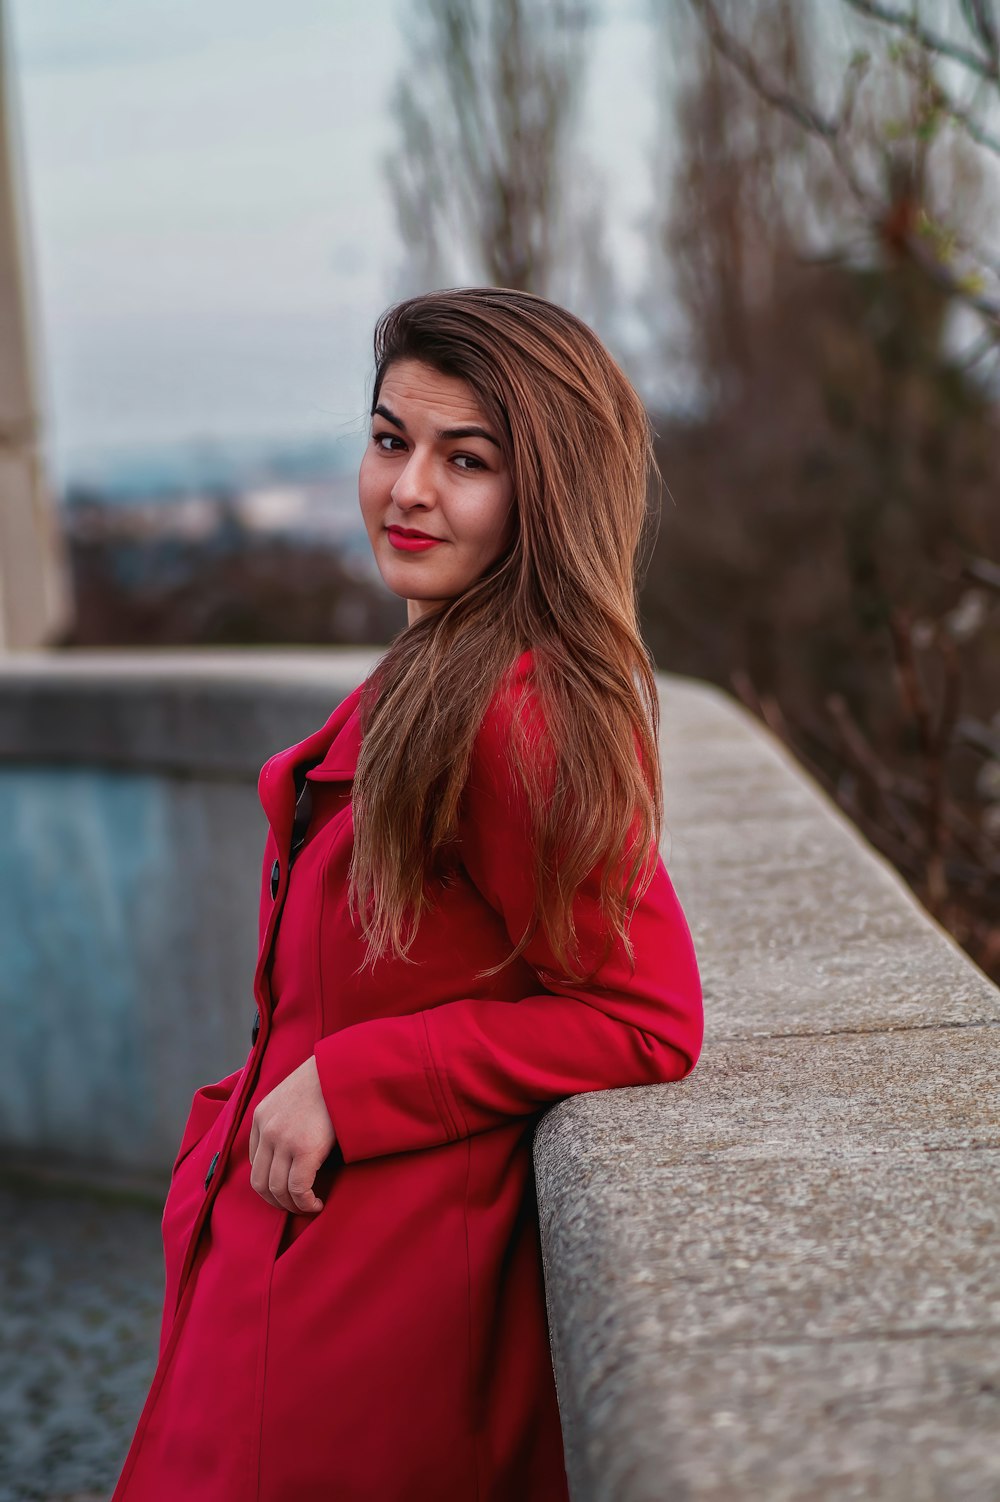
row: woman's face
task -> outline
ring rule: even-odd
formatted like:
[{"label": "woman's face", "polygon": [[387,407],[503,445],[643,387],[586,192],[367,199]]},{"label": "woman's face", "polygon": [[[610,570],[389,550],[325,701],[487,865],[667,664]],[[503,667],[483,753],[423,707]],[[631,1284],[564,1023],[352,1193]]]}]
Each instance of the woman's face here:
[{"label": "woman's face", "polygon": [[[464,591],[500,556],[513,534],[514,516],[512,478],[496,433],[484,415],[468,383],[412,358],[393,362],[385,372],[359,476],[359,496],[362,514],[380,573],[389,590],[407,600],[408,626]],[[436,541],[406,549],[406,531],[422,533]]]}]

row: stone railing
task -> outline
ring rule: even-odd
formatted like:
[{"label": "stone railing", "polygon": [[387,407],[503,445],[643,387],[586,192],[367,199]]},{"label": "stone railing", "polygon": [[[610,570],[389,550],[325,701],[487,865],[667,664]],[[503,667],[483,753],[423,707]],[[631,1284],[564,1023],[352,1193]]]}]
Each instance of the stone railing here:
[{"label": "stone railing", "polygon": [[[1000,1433],[997,1106],[999,991],[915,902],[899,878],[745,710],[707,684],[661,678],[666,820],[663,854],[692,927],[704,981],[707,1029],[699,1067],[681,1084],[597,1092],[561,1102],[538,1123],[535,1156],[551,1336],[574,1502],[798,1502],[849,1497],[952,1502],[1000,1497]],[[0,660],[0,948],[0,1022],[0,1137],[7,1159],[145,1175],[155,1194],[195,1085],[229,1072],[249,1049],[263,820],[255,785],[265,757],[317,728],[375,661],[370,652],[21,655]]]},{"label": "stone railing", "polygon": [[552,1344],[574,1502],[805,1502],[865,1498],[909,1502],[971,1502],[1000,1497],[1000,1204],[998,1098],[1000,992],[917,903],[901,879],[752,716],[713,687],[665,678],[661,693],[667,825],[664,857],[690,920],[703,976],[707,1027],[701,1062],[682,1083],[577,1096],[548,1111],[535,1132],[535,1154]]}]

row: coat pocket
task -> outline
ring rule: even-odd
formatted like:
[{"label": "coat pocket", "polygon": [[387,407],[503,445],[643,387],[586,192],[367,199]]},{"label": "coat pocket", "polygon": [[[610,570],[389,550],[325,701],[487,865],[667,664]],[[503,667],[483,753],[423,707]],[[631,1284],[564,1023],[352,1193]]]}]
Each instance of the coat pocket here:
[{"label": "coat pocket", "polygon": [[171,1172],[172,1178],[180,1164],[209,1131],[232,1093],[243,1072],[242,1067],[220,1081],[200,1087],[194,1094]]},{"label": "coat pocket", "polygon": [[319,1221],[328,1208],[327,1202],[337,1174],[344,1167],[340,1146],[336,1145],[318,1170],[313,1185],[314,1193],[324,1201],[323,1210],[316,1212],[285,1212],[286,1219],[275,1254],[276,1260],[282,1258],[293,1244],[314,1224]]},{"label": "coat pocket", "polygon": [[207,1150],[206,1138],[220,1117],[242,1074],[241,1068],[220,1081],[201,1087],[194,1094],[173,1167],[161,1218],[161,1231],[164,1267],[164,1301],[160,1335],[160,1352],[161,1356],[171,1327],[178,1290],[180,1268],[190,1233],[205,1195],[204,1179],[207,1167],[206,1154],[197,1150],[204,1144]]}]

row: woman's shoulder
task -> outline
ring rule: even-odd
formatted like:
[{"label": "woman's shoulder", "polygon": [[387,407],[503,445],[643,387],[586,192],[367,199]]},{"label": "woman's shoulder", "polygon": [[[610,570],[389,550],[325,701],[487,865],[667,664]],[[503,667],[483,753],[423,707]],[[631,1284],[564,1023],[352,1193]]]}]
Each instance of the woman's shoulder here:
[{"label": "woman's shoulder", "polygon": [[534,651],[528,647],[502,672],[490,697],[483,720],[482,731],[489,736],[508,735],[513,720],[524,715],[525,711],[537,713],[538,708],[534,682],[536,666]]},{"label": "woman's shoulder", "polygon": [[473,745],[472,765],[474,774],[494,785],[510,789],[513,766],[530,755],[532,760],[546,759],[547,731],[541,700],[535,689],[536,659],[532,648],[528,648],[503,672],[489,701]]},{"label": "woman's shoulder", "polygon": [[535,662],[534,649],[530,647],[522,652],[515,662],[511,671],[516,677],[521,678],[529,677],[534,669]]}]

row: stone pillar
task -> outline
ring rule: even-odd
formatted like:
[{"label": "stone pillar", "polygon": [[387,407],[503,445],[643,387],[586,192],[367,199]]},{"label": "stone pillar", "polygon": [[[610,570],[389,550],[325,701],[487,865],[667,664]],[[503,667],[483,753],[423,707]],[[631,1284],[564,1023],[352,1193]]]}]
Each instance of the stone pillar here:
[{"label": "stone pillar", "polygon": [[0,649],[41,647],[54,641],[68,625],[71,607],[69,573],[65,548],[41,450],[42,433],[35,366],[34,305],[26,198],[23,191],[16,86],[10,40],[10,24],[0,0]]}]

